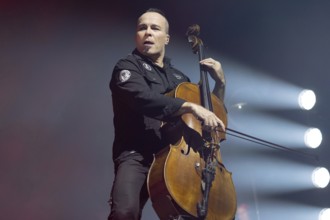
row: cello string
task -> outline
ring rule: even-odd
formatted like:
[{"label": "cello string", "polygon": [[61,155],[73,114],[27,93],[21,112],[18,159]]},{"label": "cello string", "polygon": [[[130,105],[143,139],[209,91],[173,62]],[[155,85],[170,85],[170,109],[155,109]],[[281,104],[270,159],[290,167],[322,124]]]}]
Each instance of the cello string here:
[{"label": "cello string", "polygon": [[228,128],[227,128],[225,133],[231,136],[249,141],[255,143],[268,147],[274,149],[285,151],[293,153],[299,154],[302,156],[304,156],[312,158],[317,161],[319,161],[319,159],[317,155],[312,154],[300,151],[295,150],[284,146],[267,141],[250,135],[244,133]]}]

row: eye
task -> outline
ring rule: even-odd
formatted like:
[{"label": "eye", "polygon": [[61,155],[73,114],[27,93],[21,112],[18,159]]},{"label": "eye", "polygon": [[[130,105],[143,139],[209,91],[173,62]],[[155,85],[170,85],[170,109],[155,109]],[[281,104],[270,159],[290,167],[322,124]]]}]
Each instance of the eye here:
[{"label": "eye", "polygon": [[147,28],[147,26],[145,25],[141,25],[137,27],[137,31],[140,31],[148,29]]},{"label": "eye", "polygon": [[154,30],[161,30],[160,26],[154,25],[150,27]]}]

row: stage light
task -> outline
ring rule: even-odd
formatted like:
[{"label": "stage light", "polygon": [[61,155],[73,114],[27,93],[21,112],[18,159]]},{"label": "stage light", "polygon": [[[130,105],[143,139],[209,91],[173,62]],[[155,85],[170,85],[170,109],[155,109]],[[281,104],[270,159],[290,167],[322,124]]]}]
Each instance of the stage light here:
[{"label": "stage light", "polygon": [[311,148],[318,148],[322,141],[322,134],[320,130],[316,128],[310,128],[308,129],[307,129],[304,135],[304,139],[305,145]]},{"label": "stage light", "polygon": [[239,110],[243,109],[243,107],[247,104],[243,102],[241,102],[236,104],[233,106]]},{"label": "stage light", "polygon": [[321,188],[325,188],[329,183],[330,179],[329,171],[325,168],[323,167],[319,167],[315,169],[314,170],[312,173],[312,181],[315,187]]},{"label": "stage light", "polygon": [[304,90],[302,91],[301,91],[298,97],[298,102],[301,109],[308,110],[312,109],[316,102],[316,98],[315,93],[311,90]]},{"label": "stage light", "polygon": [[330,218],[330,208],[326,208],[322,210],[321,211],[319,215],[319,219],[317,220],[329,220]]}]

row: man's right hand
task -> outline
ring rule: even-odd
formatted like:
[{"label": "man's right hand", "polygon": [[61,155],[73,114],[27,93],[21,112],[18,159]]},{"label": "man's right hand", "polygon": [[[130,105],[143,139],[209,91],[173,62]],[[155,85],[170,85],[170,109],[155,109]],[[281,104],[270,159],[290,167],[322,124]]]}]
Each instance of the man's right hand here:
[{"label": "man's right hand", "polygon": [[218,118],[214,113],[203,107],[197,104],[189,102],[185,102],[178,111],[176,115],[181,115],[187,113],[192,113],[196,118],[202,122],[203,128],[203,129],[208,131],[215,130],[220,127],[222,131],[225,131],[225,126],[221,119]]}]

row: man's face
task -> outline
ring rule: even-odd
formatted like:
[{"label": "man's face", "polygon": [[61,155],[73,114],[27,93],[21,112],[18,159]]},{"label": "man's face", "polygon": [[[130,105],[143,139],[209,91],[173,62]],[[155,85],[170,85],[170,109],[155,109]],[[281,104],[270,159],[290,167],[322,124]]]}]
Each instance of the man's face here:
[{"label": "man's face", "polygon": [[165,46],[169,41],[168,28],[168,24],[166,19],[161,15],[157,13],[153,12],[147,12],[142,15],[138,20],[137,24],[136,39],[136,46],[139,52],[143,54],[152,58],[156,58],[164,55],[165,51]]}]

